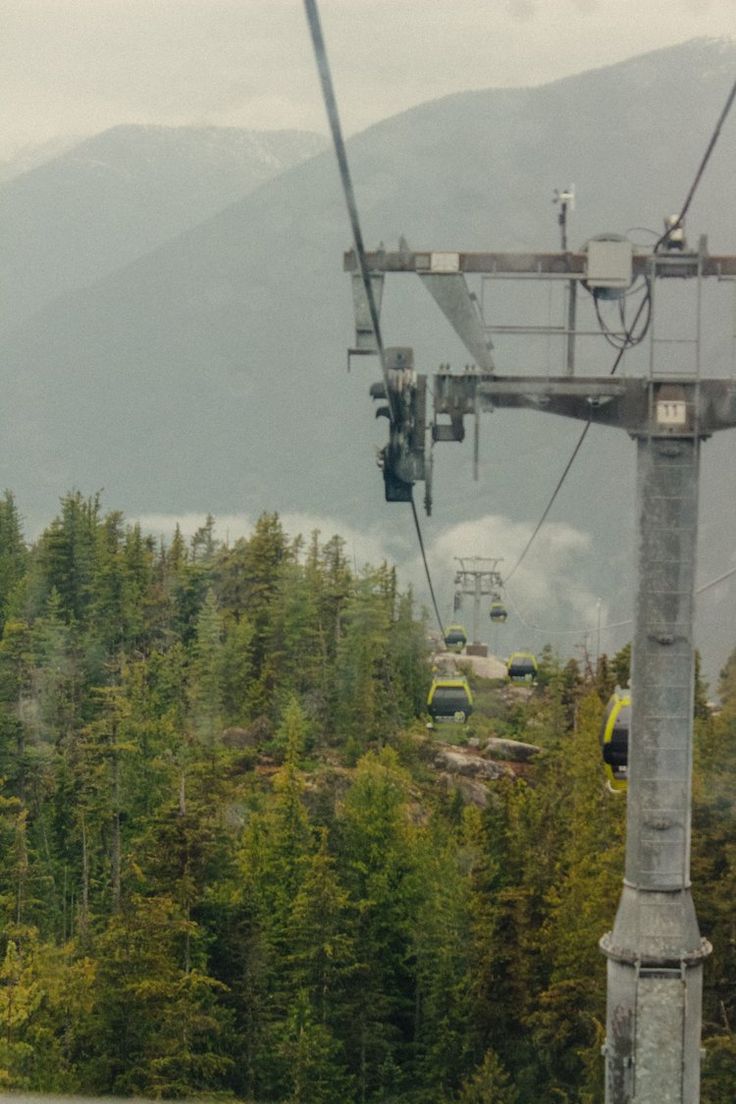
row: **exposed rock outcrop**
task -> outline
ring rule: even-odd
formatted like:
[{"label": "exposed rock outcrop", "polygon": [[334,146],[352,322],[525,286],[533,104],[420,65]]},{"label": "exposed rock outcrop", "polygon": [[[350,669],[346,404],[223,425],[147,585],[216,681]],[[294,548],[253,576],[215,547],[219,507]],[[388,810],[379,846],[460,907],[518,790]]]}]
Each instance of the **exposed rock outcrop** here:
[{"label": "exposed rock outcrop", "polygon": [[542,751],[540,746],[529,743],[507,739],[492,737],[486,741],[483,750],[485,755],[491,758],[516,762],[528,762]]},{"label": "exposed rock outcrop", "polygon": [[443,747],[438,749],[435,759],[435,766],[440,769],[452,774],[487,780],[497,780],[504,777],[512,776],[513,772],[507,765],[484,758],[482,756],[447,747]]}]

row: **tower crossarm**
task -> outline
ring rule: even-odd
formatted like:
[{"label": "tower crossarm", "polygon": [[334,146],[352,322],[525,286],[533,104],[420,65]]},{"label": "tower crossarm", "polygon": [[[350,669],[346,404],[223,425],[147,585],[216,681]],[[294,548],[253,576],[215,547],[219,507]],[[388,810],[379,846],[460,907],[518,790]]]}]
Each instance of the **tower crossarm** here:
[{"label": "tower crossarm", "polygon": [[624,429],[633,435],[652,433],[660,435],[707,437],[718,430],[736,427],[736,382],[729,379],[688,379],[680,376],[650,378],[570,377],[489,376],[469,373],[461,374],[440,373],[434,376],[435,414],[457,418],[474,412],[476,408],[488,410],[497,407],[532,409],[561,416]]},{"label": "tower crossarm", "polygon": [[[373,273],[416,273],[422,275],[452,275],[457,273],[514,277],[542,276],[585,280],[588,274],[588,252],[496,252],[418,251],[403,250],[394,252],[380,250],[366,254],[367,267]],[[634,250],[631,259],[633,276],[653,274],[660,277],[694,278],[698,276],[722,278],[736,278],[736,255],[708,255],[704,247],[696,252],[665,252],[654,254],[649,250]],[[358,263],[354,250],[344,253],[343,266],[345,271],[358,272]]]}]

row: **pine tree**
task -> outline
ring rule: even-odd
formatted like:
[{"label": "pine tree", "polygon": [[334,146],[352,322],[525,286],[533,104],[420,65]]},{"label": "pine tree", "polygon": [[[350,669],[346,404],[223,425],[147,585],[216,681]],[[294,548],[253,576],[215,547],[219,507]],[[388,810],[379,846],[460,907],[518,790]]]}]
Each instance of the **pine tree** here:
[{"label": "pine tree", "polygon": [[223,721],[227,725],[233,726],[242,725],[252,719],[251,708],[251,686],[254,675],[254,661],[253,650],[254,628],[247,616],[244,614],[237,620],[231,614],[224,618],[224,629],[225,635],[219,658],[221,704]]},{"label": "pine tree", "polygon": [[213,560],[218,546],[214,534],[215,519],[212,514],[208,514],[204,525],[197,529],[191,540],[191,552],[192,562],[203,562],[209,565]]},{"label": "pine tree", "polygon": [[34,666],[33,643],[30,627],[27,622],[17,619],[8,619],[5,623],[0,641],[0,772],[11,784],[15,793],[23,796],[26,791],[29,772],[28,745],[38,737],[39,721],[34,692]]},{"label": "pine tree", "polygon": [[294,898],[289,921],[288,944],[290,948],[289,959],[293,987],[300,994],[305,994],[318,1021],[338,1031],[345,1025],[347,988],[358,967],[355,958],[354,938],[356,918],[347,893],[338,880],[335,858],[329,852],[327,829],[320,830],[320,847],[307,858],[303,881]]},{"label": "pine tree", "polygon": [[397,706],[403,723],[407,723],[414,717],[423,713],[431,680],[426,639],[426,626],[423,620],[416,620],[413,594],[410,589],[406,594],[398,595],[396,599],[396,610],[390,633],[389,646],[389,664],[391,693]]},{"label": "pine tree", "polygon": [[35,557],[35,589],[38,596],[36,609],[43,604],[54,589],[59,596],[61,613],[65,621],[83,621],[93,598],[93,582],[97,556],[100,503],[98,495],[85,500],[78,491],[65,496],[61,501],[61,512],[41,537]]},{"label": "pine tree", "polygon": [[103,1085],[115,1093],[136,1093],[157,1097],[181,1097],[220,1087],[232,1063],[224,1052],[221,1038],[226,1024],[216,994],[224,987],[196,965],[185,966],[184,945],[199,944],[202,935],[197,925],[184,917],[179,906],[167,896],[133,897],[129,908],[111,920],[99,942],[96,954],[100,963],[96,1016],[95,1055],[90,1064],[98,1092]]},{"label": "pine tree", "polygon": [[733,1026],[736,1020],[733,980],[736,976],[736,931],[733,914],[733,889],[736,871],[736,658],[736,653],[730,656],[721,674],[718,693],[723,706],[716,716],[696,716],[693,791],[693,833],[692,878],[698,889],[697,905],[700,927],[716,949],[706,976],[703,1001],[704,1041],[707,1057],[704,1066],[703,1101],[721,1103],[732,1089],[736,1060]]},{"label": "pine tree", "polygon": [[198,737],[208,749],[213,750],[217,745],[222,729],[222,701],[221,680],[223,645],[223,622],[214,591],[209,589],[197,618],[195,638],[193,644],[193,657],[190,690],[194,727]]},{"label": "pine tree", "polygon": [[247,1057],[247,1087],[256,1097],[275,1098],[286,1091],[290,1077],[286,1055],[282,1048],[283,1027],[296,996],[296,982],[291,960],[292,910],[302,888],[313,847],[307,812],[303,802],[304,781],[298,765],[303,752],[306,722],[297,702],[292,700],[286,710],[278,736],[285,749],[285,762],[275,776],[273,799],[262,813],[252,817],[246,829],[240,856],[241,871],[241,922],[248,931],[248,951],[241,959],[242,983],[234,986],[239,1018],[253,1026],[245,1042]]},{"label": "pine tree", "polygon": [[359,920],[355,936],[355,956],[357,964],[348,998],[350,1011],[344,1043],[349,1068],[356,1073],[358,1093],[361,1100],[399,1089],[402,1059],[412,1040],[415,1020],[415,996],[409,964],[411,956],[411,918],[414,884],[412,859],[406,819],[409,780],[392,749],[385,748],[379,754],[369,753],[358,764],[354,782],[345,799],[339,828],[346,889]]},{"label": "pine tree", "polygon": [[464,1086],[457,1100],[458,1104],[517,1104],[519,1096],[508,1074],[493,1051],[488,1050],[479,1068],[473,1073]]},{"label": "pine tree", "polygon": [[326,711],[327,685],[321,648],[318,597],[303,566],[294,560],[289,560],[281,569],[278,590],[273,601],[270,667],[283,699],[295,694],[302,700],[309,698],[313,715],[324,717]]},{"label": "pine tree", "polygon": [[29,1084],[28,1074],[33,1054],[32,1048],[22,1037],[23,1031],[41,1003],[43,991],[39,980],[35,975],[33,968],[14,940],[7,941],[3,964],[0,968],[0,1084],[7,1088],[23,1088]]},{"label": "pine tree", "polygon": [[415,864],[415,908],[412,925],[416,984],[414,1040],[418,1081],[426,1087],[427,1099],[446,1100],[470,1062],[476,1037],[472,1027],[472,986],[469,982],[477,966],[472,956],[473,934],[469,881],[461,867],[461,852],[438,819],[429,830],[418,834],[412,848]]},{"label": "pine tree", "polygon": [[336,734],[356,758],[371,746],[381,745],[400,719],[397,702],[391,688],[387,658],[389,645],[392,608],[386,597],[386,581],[382,572],[375,572],[358,581],[346,605],[344,617],[345,625],[344,634],[339,644],[336,661]]},{"label": "pine tree", "polygon": [[603,785],[599,746],[602,707],[598,695],[590,694],[581,703],[576,733],[567,735],[561,745],[559,766],[566,772],[564,782],[552,775],[548,781],[565,793],[565,809],[556,826],[560,834],[557,849],[546,854],[555,855],[554,878],[546,893],[546,916],[539,934],[541,952],[551,968],[546,985],[538,995],[536,1008],[528,1013],[538,1052],[547,1069],[547,1084],[564,1092],[584,1087],[593,1102],[601,1094],[599,1056],[605,1021],[604,983],[605,965],[596,942],[613,921],[620,889],[622,869],[625,807]]},{"label": "pine tree", "polygon": [[289,1071],[289,1087],[287,1099],[290,1104],[348,1104],[352,1099],[352,1081],[340,1056],[341,1049],[327,1026],[315,1015],[306,993],[300,992],[288,1014],[280,1051]]},{"label": "pine tree", "polygon": [[17,599],[17,589],[26,572],[28,564],[28,551],[24,541],[20,517],[12,493],[6,490],[0,501],[0,632],[1,632],[11,606]]}]

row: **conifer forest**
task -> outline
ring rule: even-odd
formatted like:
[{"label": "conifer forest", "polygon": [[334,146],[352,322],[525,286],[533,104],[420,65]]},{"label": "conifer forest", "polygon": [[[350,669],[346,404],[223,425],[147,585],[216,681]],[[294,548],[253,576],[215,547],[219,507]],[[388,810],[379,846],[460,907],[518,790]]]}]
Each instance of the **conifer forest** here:
[{"label": "conifer forest", "polygon": [[[539,1101],[601,1104],[606,965],[596,943],[612,923],[621,881],[625,801],[606,790],[597,742],[603,706],[614,685],[627,677],[628,651],[592,663],[543,651],[538,686],[520,693],[471,675],[479,708],[453,741],[482,749],[491,735],[530,742],[542,749],[529,763],[498,763],[495,778],[470,784],[437,765],[438,743],[451,737],[426,730],[425,701],[432,671],[423,614],[386,564],[356,570],[339,538],[286,533],[276,514],[263,514],[249,539],[219,544],[211,520],[189,540],[158,541],[75,492],[35,543],[27,544],[12,495],[0,502],[0,774],[0,1082],[4,1090],[231,1098],[255,1104],[534,1104]],[[706,972],[703,1104],[730,1103],[736,1068],[736,943],[732,905],[736,856],[736,659],[722,673],[717,716],[698,685],[693,879],[703,930],[715,947]]]}]

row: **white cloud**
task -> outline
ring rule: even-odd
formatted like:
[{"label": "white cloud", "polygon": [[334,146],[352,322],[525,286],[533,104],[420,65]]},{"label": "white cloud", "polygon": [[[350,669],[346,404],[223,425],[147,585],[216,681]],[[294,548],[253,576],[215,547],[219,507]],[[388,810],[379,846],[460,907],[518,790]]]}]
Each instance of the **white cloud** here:
[{"label": "white cloud", "polygon": [[[353,560],[359,569],[366,564],[378,564],[385,560],[392,560],[394,555],[384,533],[378,529],[363,531],[333,517],[293,512],[286,512],[279,515],[283,527],[289,538],[302,534],[307,540],[313,531],[319,530],[323,542],[338,534],[346,542],[346,555]],[[207,515],[203,513],[169,514],[155,514],[151,513],[131,519],[131,524],[139,523],[144,532],[170,539],[178,525],[183,535],[188,539],[206,523]],[[232,543],[241,538],[249,538],[252,534],[256,519],[246,514],[215,516],[215,534],[218,540]]]},{"label": "white cloud", "polygon": [[[591,535],[561,523],[549,523],[541,529],[529,553],[504,592],[511,617],[495,642],[499,652],[526,645],[536,650],[549,641],[556,645],[562,654],[572,654],[588,630],[588,644],[594,650],[599,598],[580,582],[580,568],[591,547]],[[493,514],[441,528],[435,535],[425,537],[427,556],[443,619],[450,620],[457,557],[496,556],[500,558],[499,570],[503,578],[517,561],[532,533],[532,524],[515,522],[501,515]],[[346,554],[358,569],[386,561],[397,565],[401,586],[412,586],[420,602],[429,607],[430,599],[421,557],[408,527],[399,529],[381,525],[364,530],[328,515],[287,512],[279,515],[285,531],[291,538],[301,534],[307,539],[313,531],[318,529],[324,542],[336,533],[346,542]],[[145,532],[171,539],[177,524],[188,539],[206,522],[206,514],[142,514],[135,519]],[[218,539],[231,543],[252,534],[256,518],[244,514],[216,516],[215,533]],[[604,630],[609,618],[608,604],[601,602],[600,622],[604,629],[601,646],[606,649],[611,643]],[[486,602],[483,607],[482,639],[491,637]],[[470,621],[473,600],[466,598],[465,619]]]},{"label": "white cloud", "polygon": [[[193,512],[182,514],[150,513],[130,518],[130,525],[138,524],[145,533],[169,539],[174,533],[178,525],[183,536],[189,538],[206,523],[207,514]],[[233,541],[240,537],[249,536],[252,531],[253,523],[246,515],[224,515],[216,518],[215,531],[218,539]]]},{"label": "white cloud", "polygon": [[[577,568],[592,545],[590,535],[561,523],[548,523],[540,531],[528,555],[516,571],[507,589],[508,604],[527,631],[534,629],[536,643],[569,629],[587,625],[595,627],[597,619],[597,596],[580,584]],[[532,524],[514,522],[501,515],[491,514],[446,528],[429,544],[428,559],[436,588],[441,591],[446,608],[440,610],[446,617],[453,591],[452,584],[457,566],[455,557],[499,557],[502,562],[497,566],[502,578],[513,569],[533,531]],[[423,571],[420,557],[416,555],[402,567],[422,593]],[[608,611],[603,605],[601,613],[604,622]]]}]

